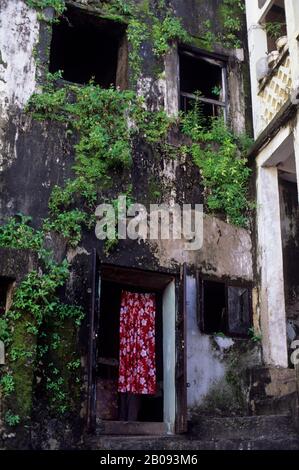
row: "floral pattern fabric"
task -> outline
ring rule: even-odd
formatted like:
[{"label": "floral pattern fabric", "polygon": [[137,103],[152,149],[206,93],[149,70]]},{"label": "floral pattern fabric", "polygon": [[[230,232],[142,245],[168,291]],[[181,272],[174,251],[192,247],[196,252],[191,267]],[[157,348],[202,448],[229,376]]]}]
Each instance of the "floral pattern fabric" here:
[{"label": "floral pattern fabric", "polygon": [[155,329],[156,301],[155,294],[145,293],[135,293],[123,291],[121,298],[120,323],[120,352],[118,392],[125,393],[151,395],[156,393],[156,369],[155,346]]}]

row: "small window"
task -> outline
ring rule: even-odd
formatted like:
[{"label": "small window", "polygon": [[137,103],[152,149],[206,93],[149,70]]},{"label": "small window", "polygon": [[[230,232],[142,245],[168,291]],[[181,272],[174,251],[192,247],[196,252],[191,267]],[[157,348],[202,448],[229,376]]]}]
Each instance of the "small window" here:
[{"label": "small window", "polygon": [[250,289],[246,287],[234,286],[221,282],[217,282],[199,279],[199,322],[200,328],[204,333],[209,334],[222,333],[228,336],[239,336],[246,337],[252,324]]},{"label": "small window", "polygon": [[226,69],[225,62],[215,59],[212,57],[194,53],[188,50],[182,50],[180,53],[180,108],[182,112],[187,112],[193,108],[196,97],[202,102],[202,110],[205,117],[216,117],[222,115],[226,116]]},{"label": "small window", "polygon": [[127,51],[125,37],[125,30],[123,25],[112,21],[104,20],[94,15],[87,13],[80,9],[75,7],[69,7],[66,12],[62,17],[58,24],[54,24],[52,38],[50,56],[50,73],[62,71],[63,79],[67,81],[79,84],[87,84],[92,78],[96,84],[108,89],[111,85],[125,88],[126,75],[127,71]]},{"label": "small window", "polygon": [[12,285],[12,280],[8,278],[4,277],[0,277],[0,316],[4,314],[6,312],[7,308],[8,298],[8,294]]}]

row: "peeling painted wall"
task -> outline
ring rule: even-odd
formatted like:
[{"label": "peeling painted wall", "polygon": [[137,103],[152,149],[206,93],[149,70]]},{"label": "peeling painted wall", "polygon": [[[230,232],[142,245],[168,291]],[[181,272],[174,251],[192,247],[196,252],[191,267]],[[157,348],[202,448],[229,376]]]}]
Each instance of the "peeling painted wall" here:
[{"label": "peeling painted wall", "polygon": [[[22,109],[36,88],[36,65],[34,55],[34,49],[38,40],[39,30],[39,24],[36,11],[29,8],[23,0],[1,0],[0,13],[0,173],[8,163],[3,157],[4,147],[3,138],[5,133],[10,109]],[[15,158],[12,154],[11,159]]]},{"label": "peeling painted wall", "polygon": [[246,230],[228,224],[214,217],[208,215],[204,215],[203,222],[203,244],[201,250],[195,250],[185,251],[185,240],[160,240],[152,243],[155,247],[154,255],[162,266],[166,267],[170,267],[173,263],[177,264],[188,263],[197,266],[202,273],[218,277],[219,279],[227,277],[234,279],[240,279],[249,281],[253,281],[252,254],[252,246],[250,233]]},{"label": "peeling painted wall", "polygon": [[36,72],[36,66],[34,56],[34,49],[38,40],[39,28],[39,24],[36,11],[28,7],[23,0],[1,0],[0,19],[0,49],[1,53],[0,72],[0,111],[2,115],[11,106],[15,106],[22,109],[34,91],[36,86],[35,76]]}]

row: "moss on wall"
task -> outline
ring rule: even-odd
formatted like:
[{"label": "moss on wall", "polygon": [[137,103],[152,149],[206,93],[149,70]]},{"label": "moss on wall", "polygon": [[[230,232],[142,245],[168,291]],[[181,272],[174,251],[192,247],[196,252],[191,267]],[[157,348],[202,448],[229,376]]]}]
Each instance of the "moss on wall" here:
[{"label": "moss on wall", "polygon": [[32,321],[30,313],[22,315],[22,319],[15,324],[11,338],[11,342],[8,349],[9,365],[9,369],[13,377],[14,385],[14,389],[12,395],[7,398],[7,412],[11,411],[12,414],[19,417],[23,422],[29,419],[31,415],[32,405],[33,385],[36,356],[36,336],[28,333],[28,322]]}]

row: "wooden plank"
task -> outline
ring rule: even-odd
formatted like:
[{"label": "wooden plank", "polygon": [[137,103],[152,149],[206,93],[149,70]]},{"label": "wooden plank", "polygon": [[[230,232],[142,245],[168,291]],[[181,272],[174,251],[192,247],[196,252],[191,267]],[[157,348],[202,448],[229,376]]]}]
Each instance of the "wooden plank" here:
[{"label": "wooden plank", "polygon": [[177,349],[176,354],[177,358],[176,363],[176,395],[177,399],[176,410],[176,433],[180,434],[187,432],[187,367],[186,363],[187,357],[186,330],[187,309],[187,297],[186,299],[187,291],[186,287],[187,277],[187,266],[184,264],[181,271],[179,291],[179,308],[176,329],[176,345]]},{"label": "wooden plank", "polygon": [[173,276],[166,274],[143,270],[139,269],[135,269],[111,265],[103,265],[101,269],[101,279],[106,281],[113,282],[120,284],[128,285],[142,288],[154,291],[163,291],[169,283],[173,280]]},{"label": "wooden plank", "polygon": [[206,98],[202,96],[197,96],[194,94],[181,91],[181,96],[195,100],[197,99],[205,103],[212,104],[216,106],[225,107],[226,105],[226,103],[221,101],[213,100],[215,99]]},{"label": "wooden plank", "polygon": [[90,433],[95,429],[96,413],[96,340],[96,329],[97,321],[96,317],[98,312],[96,311],[98,306],[98,289],[97,282],[99,278],[99,270],[98,259],[96,250],[94,248],[92,258],[92,294],[91,305],[89,313],[88,332],[88,356],[87,360],[88,364],[88,376],[87,399],[87,429]]}]

